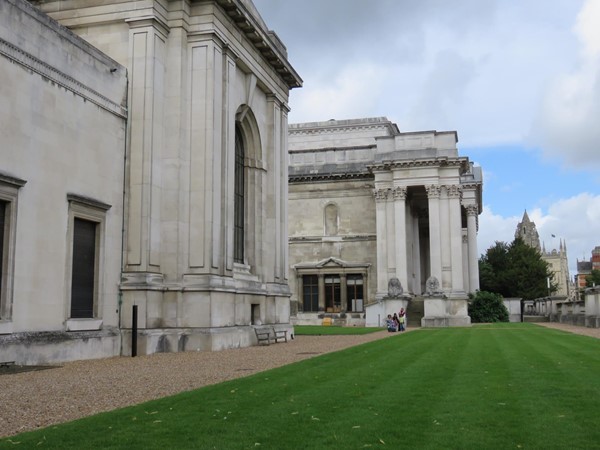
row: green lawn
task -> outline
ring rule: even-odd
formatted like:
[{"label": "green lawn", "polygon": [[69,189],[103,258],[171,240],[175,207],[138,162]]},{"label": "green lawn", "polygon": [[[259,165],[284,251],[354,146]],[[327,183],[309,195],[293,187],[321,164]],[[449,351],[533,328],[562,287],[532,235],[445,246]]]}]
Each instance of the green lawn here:
[{"label": "green lawn", "polygon": [[108,448],[131,449],[336,449],[388,448],[478,449],[581,449],[600,448],[598,413],[600,406],[600,340],[527,324],[502,324],[449,329],[428,329],[402,334],[247,377],[156,401],[1,440],[0,448],[50,448],[63,449]]}]

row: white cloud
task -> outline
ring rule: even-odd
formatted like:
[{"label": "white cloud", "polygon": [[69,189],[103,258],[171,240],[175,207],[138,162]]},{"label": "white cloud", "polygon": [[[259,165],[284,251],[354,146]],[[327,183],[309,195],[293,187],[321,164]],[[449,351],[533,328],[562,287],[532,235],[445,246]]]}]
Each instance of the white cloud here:
[{"label": "white cloud", "polygon": [[378,86],[382,86],[387,71],[367,63],[357,65],[351,65],[340,71],[332,82],[325,85],[313,85],[309,81],[305,89],[298,91],[292,91],[293,96],[290,102],[293,106],[290,116],[293,122],[323,121],[331,119],[345,119],[365,117],[365,111],[373,110],[379,96],[384,94],[378,91]]},{"label": "white cloud", "polygon": [[546,89],[544,98],[533,125],[530,138],[533,143],[540,146],[548,157],[562,159],[570,166],[591,168],[600,166],[600,129],[598,125],[600,116],[600,3],[596,0],[587,0],[579,13],[573,32],[578,37],[580,58],[575,69],[565,73],[558,74]]}]

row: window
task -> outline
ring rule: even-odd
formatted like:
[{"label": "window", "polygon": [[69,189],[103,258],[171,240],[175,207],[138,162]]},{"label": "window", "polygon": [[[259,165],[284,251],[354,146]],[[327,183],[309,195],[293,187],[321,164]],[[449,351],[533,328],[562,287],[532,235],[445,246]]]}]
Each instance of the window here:
[{"label": "window", "polygon": [[94,313],[95,282],[96,276],[96,263],[97,223],[91,221],[78,218],[74,218],[73,239],[72,264],[71,303],[71,307],[70,318],[94,318]]},{"label": "window", "polygon": [[357,312],[362,312],[363,310],[364,299],[363,294],[363,279],[362,275],[347,275],[347,289],[348,311]]},{"label": "window", "polygon": [[234,261],[240,263],[244,263],[244,246],[245,232],[244,228],[245,214],[245,210],[244,206],[245,200],[245,181],[244,166],[245,154],[244,145],[240,128],[236,124],[235,135],[235,161],[234,184]]},{"label": "window", "polygon": [[0,326],[0,333],[11,332],[9,321],[12,317],[13,274],[15,251],[18,190],[27,182],[7,175],[0,174],[0,321],[3,322]]},{"label": "window", "polygon": [[69,260],[71,286],[69,291],[68,308],[68,318],[73,320],[67,320],[67,330],[72,331],[86,329],[95,329],[100,326],[102,320],[81,322],[81,319],[99,319],[101,308],[98,301],[101,297],[104,232],[107,211],[111,206],[95,200],[68,193],[67,198],[69,202],[69,239],[70,247]]},{"label": "window", "polygon": [[339,275],[326,275],[325,278],[325,304],[326,312],[340,312],[341,308],[341,286],[340,279]]},{"label": "window", "polygon": [[[8,202],[0,199],[0,296],[3,291],[3,283],[6,283],[5,279],[6,277],[6,267],[7,265],[5,261],[5,245],[4,243],[7,232],[7,228],[8,222],[6,219],[6,212],[8,208]],[[4,318],[3,310],[0,310],[0,319]]]},{"label": "window", "polygon": [[318,312],[318,275],[305,275],[302,277],[303,293],[303,311],[308,312]]}]

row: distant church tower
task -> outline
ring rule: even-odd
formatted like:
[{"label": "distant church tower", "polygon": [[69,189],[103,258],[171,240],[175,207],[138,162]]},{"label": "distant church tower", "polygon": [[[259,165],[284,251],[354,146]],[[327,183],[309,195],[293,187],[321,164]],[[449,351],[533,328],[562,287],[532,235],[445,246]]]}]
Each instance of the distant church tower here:
[{"label": "distant church tower", "polygon": [[545,244],[542,249],[535,223],[530,220],[525,210],[522,221],[517,226],[515,234],[515,238],[519,237],[528,245],[534,248],[541,254],[541,258],[549,264],[550,271],[554,273],[554,278],[553,282],[557,284],[557,290],[552,294],[569,298],[574,291],[572,282],[569,273],[566,241],[565,243],[561,238],[558,250],[554,249],[550,251],[546,251]]},{"label": "distant church tower", "polygon": [[526,210],[525,210],[522,221],[518,224],[516,230],[515,234],[515,238],[520,237],[524,242],[526,244],[536,249],[541,253],[541,247],[538,233],[534,222],[532,222],[529,218]]}]

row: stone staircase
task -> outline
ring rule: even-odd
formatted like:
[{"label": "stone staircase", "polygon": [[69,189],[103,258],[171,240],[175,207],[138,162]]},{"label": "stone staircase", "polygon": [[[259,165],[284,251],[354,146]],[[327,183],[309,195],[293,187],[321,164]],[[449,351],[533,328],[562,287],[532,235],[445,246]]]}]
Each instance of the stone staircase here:
[{"label": "stone staircase", "polygon": [[415,297],[410,300],[406,311],[408,319],[407,327],[413,328],[417,327],[421,327],[421,320],[424,315],[424,301],[423,297]]}]

